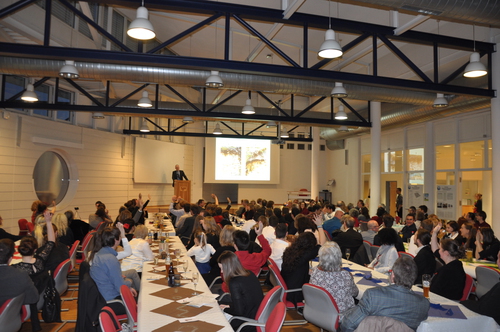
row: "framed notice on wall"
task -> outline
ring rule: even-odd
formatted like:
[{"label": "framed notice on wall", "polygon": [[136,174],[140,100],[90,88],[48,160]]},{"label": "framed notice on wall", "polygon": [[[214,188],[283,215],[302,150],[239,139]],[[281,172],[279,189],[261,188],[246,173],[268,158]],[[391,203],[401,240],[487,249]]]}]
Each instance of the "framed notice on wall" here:
[{"label": "framed notice on wall", "polygon": [[437,214],[440,219],[453,220],[456,218],[455,200],[456,198],[456,185],[438,185],[437,188],[437,199],[436,197],[437,208],[436,210]]}]

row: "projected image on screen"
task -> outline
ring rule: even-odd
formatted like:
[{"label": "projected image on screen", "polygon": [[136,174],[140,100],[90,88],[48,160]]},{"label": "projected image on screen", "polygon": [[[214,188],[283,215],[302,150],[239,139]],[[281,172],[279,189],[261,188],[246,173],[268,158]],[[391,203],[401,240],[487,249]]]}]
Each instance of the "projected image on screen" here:
[{"label": "projected image on screen", "polygon": [[216,154],[215,158],[216,166],[216,180],[251,180],[270,181],[270,141],[264,140],[238,139],[222,138],[216,138]]}]

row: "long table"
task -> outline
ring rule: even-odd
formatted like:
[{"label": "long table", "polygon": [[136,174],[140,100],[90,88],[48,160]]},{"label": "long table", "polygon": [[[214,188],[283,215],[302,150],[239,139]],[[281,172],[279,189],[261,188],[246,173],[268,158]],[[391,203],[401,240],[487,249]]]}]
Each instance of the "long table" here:
[{"label": "long table", "polygon": [[[458,306],[467,319],[450,318],[430,317],[419,325],[417,332],[432,332],[436,331],[443,332],[462,332],[479,331],[483,332],[490,331],[500,331],[500,327],[498,326],[493,318],[477,314],[473,312],[456,302],[430,292],[430,302],[435,304],[448,305],[453,305]],[[353,275],[354,281],[358,287],[359,293],[357,298],[361,299],[365,291],[370,288],[378,286],[387,286],[389,281],[387,275],[378,272],[346,260],[343,260],[343,268],[349,269]],[[384,280],[385,282],[370,285],[358,284],[364,278],[361,276],[356,276],[355,273],[365,273],[371,272],[373,278]],[[415,292],[422,292],[421,288],[413,286]]]},{"label": "long table", "polygon": [[[166,275],[152,272],[154,266],[149,262],[145,262],[143,266],[141,285],[141,289],[138,302],[138,331],[145,332],[154,331],[163,327],[162,331],[173,331],[179,329],[172,326],[164,327],[168,324],[175,323],[178,318],[163,314],[151,312],[166,305],[176,306],[183,301],[159,297],[151,294],[163,290],[182,291],[191,297],[195,287],[191,280],[181,279],[182,286],[171,288],[166,285],[156,284],[157,280],[150,280],[160,278],[164,280]],[[201,322],[204,322],[216,325],[215,327],[211,326],[203,326],[197,327],[203,331],[211,331],[232,332],[233,330],[228,322],[213,295],[211,298],[204,301],[207,310],[192,317],[187,313],[182,316]],[[184,260],[188,262],[188,272],[183,274],[190,278],[193,272],[198,272],[193,260],[186,256],[186,250],[182,243],[178,237],[169,237],[169,246],[170,250],[177,249],[181,249],[181,256],[180,261]],[[212,296],[210,291],[200,274],[198,285],[196,287],[196,291],[202,293],[203,299],[207,296]],[[159,265],[165,269],[164,260],[160,260]],[[197,298],[191,298],[187,301],[195,300]],[[189,293],[184,291],[189,289]],[[186,306],[185,309],[191,309]]]}]

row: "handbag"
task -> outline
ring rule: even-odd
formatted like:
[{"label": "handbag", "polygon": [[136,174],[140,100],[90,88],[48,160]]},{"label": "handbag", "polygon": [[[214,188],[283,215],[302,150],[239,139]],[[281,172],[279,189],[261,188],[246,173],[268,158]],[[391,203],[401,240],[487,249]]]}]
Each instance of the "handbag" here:
[{"label": "handbag", "polygon": [[57,322],[61,322],[61,301],[60,296],[56,289],[54,280],[51,275],[51,271],[49,271],[49,279],[43,295],[44,299],[44,303],[42,309],[42,317],[44,322],[48,323]]}]

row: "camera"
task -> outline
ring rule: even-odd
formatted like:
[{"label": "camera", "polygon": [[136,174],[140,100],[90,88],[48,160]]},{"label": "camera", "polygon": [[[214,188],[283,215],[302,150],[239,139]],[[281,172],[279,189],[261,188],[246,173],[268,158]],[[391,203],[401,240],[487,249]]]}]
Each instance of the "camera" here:
[{"label": "camera", "polygon": [[79,210],[79,207],[77,207],[73,208],[77,211]]}]

